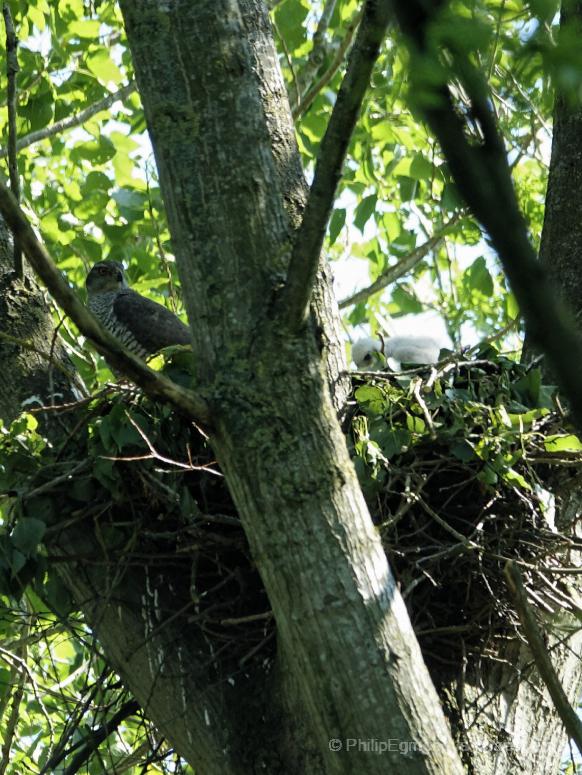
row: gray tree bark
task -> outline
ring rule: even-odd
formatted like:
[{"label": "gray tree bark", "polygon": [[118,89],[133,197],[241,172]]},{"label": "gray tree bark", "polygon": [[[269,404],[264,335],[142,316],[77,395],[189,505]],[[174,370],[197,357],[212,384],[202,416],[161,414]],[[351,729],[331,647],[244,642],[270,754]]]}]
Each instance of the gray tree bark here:
[{"label": "gray tree bark", "polygon": [[417,748],[406,757],[409,772],[461,770],[439,702],[422,659],[405,610],[363,500],[330,399],[315,318],[296,338],[285,331],[278,316],[279,289],[284,281],[296,217],[295,204],[303,195],[289,113],[263,2],[158,2],[120,2],[148,125],[154,147],[188,313],[194,334],[197,381],[215,417],[211,440],[239,512],[275,615],[280,649],[328,772],[365,771],[371,773],[402,765],[402,755],[396,750],[377,758],[362,750],[341,754],[328,751],[329,738],[385,739],[386,733]]},{"label": "gray tree bark", "polygon": [[13,269],[13,254],[12,239],[4,222],[0,216],[0,363],[6,366],[0,369],[0,417],[7,425],[27,408],[36,407],[75,400],[76,394],[72,384],[74,370],[67,357],[61,342],[56,336],[48,312],[48,306],[31,273],[27,271],[23,279],[18,281]]}]

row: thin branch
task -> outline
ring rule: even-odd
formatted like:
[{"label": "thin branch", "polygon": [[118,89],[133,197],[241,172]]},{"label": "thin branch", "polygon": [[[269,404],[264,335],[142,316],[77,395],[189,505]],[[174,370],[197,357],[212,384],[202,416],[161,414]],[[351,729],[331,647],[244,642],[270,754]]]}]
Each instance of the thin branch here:
[{"label": "thin branch", "polygon": [[[17,109],[17,95],[16,76],[19,70],[17,51],[18,42],[8,2],[3,2],[3,11],[6,33],[6,62],[7,84],[8,132],[8,162],[10,185],[16,201],[20,201],[20,185],[17,162],[17,127],[16,123]],[[23,279],[23,269],[22,252],[18,240],[14,239],[13,253],[15,273],[18,279]]]},{"label": "thin branch", "polygon": [[388,267],[375,281],[365,288],[357,291],[338,303],[341,309],[366,300],[370,296],[380,291],[407,273],[428,254],[436,248],[445,237],[448,229],[462,217],[458,215],[453,217],[437,232],[425,242],[399,261],[396,265]]},{"label": "thin branch", "polygon": [[[100,727],[96,730],[90,732],[87,737],[84,746],[76,753],[71,762],[64,771],[64,775],[73,775],[77,773],[98,747],[108,737],[115,732],[126,719],[136,714],[139,709],[138,703],[134,700],[129,700],[122,706],[120,710]],[[69,755],[70,750],[63,754],[63,758]],[[78,747],[78,742],[74,747]]]},{"label": "thin branch", "polygon": [[144,390],[150,397],[168,401],[202,424],[209,424],[210,414],[208,405],[204,399],[188,389],[184,388],[151,369],[139,358],[128,351],[119,341],[103,328],[97,320],[81,302],[60,273],[46,249],[38,240],[29,222],[8,188],[0,180],[0,210],[15,237],[19,238],[23,249],[35,271],[44,282],[49,292],[60,306],[73,320],[81,333],[92,341],[98,351],[110,361],[113,367],[125,374]]},{"label": "thin branch", "polygon": [[133,461],[149,459],[154,459],[172,466],[189,471],[203,471],[222,478],[222,473],[210,467],[211,464],[203,465],[194,465],[191,460],[188,464],[167,457],[162,455],[156,450],[151,441],[136,421],[135,421],[126,410],[125,414],[129,422],[138,433],[146,445],[150,453],[149,455],[145,455],[126,457],[113,457],[103,456],[103,458],[108,460]]},{"label": "thin branch", "polygon": [[301,98],[300,102],[293,108],[292,113],[293,119],[296,120],[304,114],[312,104],[318,95],[325,87],[333,77],[339,69],[344,61],[347,52],[352,42],[354,34],[362,18],[363,10],[359,10],[355,15],[353,19],[348,26],[344,36],[330,65],[321,77],[313,84],[310,87]]},{"label": "thin branch", "polygon": [[[19,151],[31,145],[83,124],[95,115],[107,109],[117,101],[122,101],[136,90],[136,83],[132,81],[115,92],[110,94],[79,112],[73,115],[56,122],[47,127],[28,134],[17,140],[16,149]],[[4,148],[0,150],[0,158],[5,158],[8,154],[8,150]]]},{"label": "thin branch", "polygon": [[305,320],[320,258],[321,250],[338,183],[351,135],[359,114],[362,102],[390,20],[389,3],[385,0],[366,0],[363,15],[341,87],[324,137],[322,141],[313,181],[302,223],[296,238],[282,300],[283,317],[289,330],[297,330]]},{"label": "thin branch", "polygon": [[561,386],[570,403],[578,428],[582,428],[582,343],[576,332],[575,322],[558,302],[529,241],[526,227],[516,199],[503,142],[498,130],[485,81],[463,52],[447,50],[451,60],[451,78],[458,78],[471,104],[467,113],[478,126],[483,140],[479,143],[471,142],[467,121],[456,111],[453,96],[448,86],[432,86],[422,77],[429,67],[428,57],[434,56],[433,45],[427,42],[428,26],[440,3],[429,6],[420,0],[393,0],[392,4],[403,31],[407,37],[412,59],[410,70],[412,85],[411,93],[418,98],[417,105],[439,142],[461,194],[488,233],[501,261],[524,318],[527,330],[536,346],[546,353]]},{"label": "thin branch", "polygon": [[509,589],[513,597],[527,641],[539,673],[546,686],[554,704],[556,710],[570,738],[574,740],[579,750],[582,751],[582,724],[576,712],[572,707],[556,673],[553,666],[541,633],[529,602],[520,571],[515,563],[510,561],[505,566],[504,571]]},{"label": "thin branch", "polygon": [[171,309],[175,314],[177,311],[177,300],[170,266],[162,243],[159,223],[159,219],[155,216],[150,183],[150,177],[148,168],[146,164],[146,186],[148,206],[148,210],[152,224],[154,229],[155,239],[158,250],[160,261],[168,279],[169,289],[169,296],[171,304]]},{"label": "thin branch", "polygon": [[296,108],[298,103],[299,89],[299,84],[295,70],[292,57],[286,42],[277,25],[275,18],[273,16],[272,21],[273,27],[282,48],[291,76],[292,88],[288,88],[288,96],[290,104],[295,106],[293,112]]},{"label": "thin branch", "polygon": [[335,8],[337,0],[325,0],[325,2],[317,27],[312,39],[312,48],[309,54],[307,61],[300,74],[300,79],[295,80],[295,94],[291,95],[290,101],[294,104],[298,104],[300,100],[300,90],[303,90],[305,84],[311,81],[314,76],[328,54],[330,47],[330,41],[326,41],[325,35]]},{"label": "thin branch", "polygon": [[[11,688],[15,682],[11,700],[11,707],[9,716],[4,725],[2,750],[1,751],[2,757],[0,761],[0,775],[4,775],[10,762],[10,753],[14,739],[21,711],[21,706],[24,695],[24,691],[26,679],[26,672],[18,669],[13,663],[11,670],[10,681]],[[28,622],[23,629],[23,635],[17,648],[18,656],[22,659],[26,659],[27,653],[27,641],[29,630]],[[18,672],[19,674],[16,682]]]}]

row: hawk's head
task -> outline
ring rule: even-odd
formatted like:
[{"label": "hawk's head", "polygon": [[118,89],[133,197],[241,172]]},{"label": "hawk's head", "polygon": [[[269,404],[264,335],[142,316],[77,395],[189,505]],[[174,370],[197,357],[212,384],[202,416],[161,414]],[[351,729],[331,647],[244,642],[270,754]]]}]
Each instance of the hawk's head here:
[{"label": "hawk's head", "polygon": [[122,265],[115,261],[103,261],[95,264],[90,271],[86,280],[86,287],[89,295],[104,293],[119,290],[127,286]]}]

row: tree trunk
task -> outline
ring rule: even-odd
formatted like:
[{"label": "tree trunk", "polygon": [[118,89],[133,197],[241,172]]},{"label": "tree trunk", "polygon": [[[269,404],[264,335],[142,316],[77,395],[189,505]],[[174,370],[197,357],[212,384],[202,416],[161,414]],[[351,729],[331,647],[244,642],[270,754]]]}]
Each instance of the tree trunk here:
[{"label": "tree trunk", "polygon": [[[0,416],[6,425],[27,409],[53,403],[65,403],[79,397],[72,383],[73,369],[60,341],[55,335],[48,311],[48,307],[30,272],[26,272],[23,279],[19,280],[13,270],[13,254],[12,241],[4,221],[0,218],[0,365]],[[44,415],[47,422],[50,415]]]},{"label": "tree trunk", "polygon": [[[155,152],[188,314],[194,332],[197,381],[213,411],[212,443],[234,499],[275,614],[280,651],[291,674],[329,772],[364,771],[371,773],[402,765],[402,754],[394,749],[377,758],[360,748],[340,755],[329,751],[328,739],[385,739],[388,729],[392,738],[417,746],[407,757],[407,771],[461,771],[444,717],[381,546],[370,519],[329,397],[314,319],[296,338],[287,334],[278,318],[278,302],[290,251],[295,215],[288,196],[295,189],[303,196],[289,114],[263,3],[233,1],[160,3],[146,0],[121,4],[140,91]],[[285,114],[285,123],[266,118]]]}]

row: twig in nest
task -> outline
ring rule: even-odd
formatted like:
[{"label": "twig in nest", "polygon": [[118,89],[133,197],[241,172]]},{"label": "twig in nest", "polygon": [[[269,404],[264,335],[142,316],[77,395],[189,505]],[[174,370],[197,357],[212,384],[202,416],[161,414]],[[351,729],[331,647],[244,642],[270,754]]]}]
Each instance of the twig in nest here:
[{"label": "twig in nest", "polygon": [[432,440],[436,440],[437,436],[433,420],[426,404],[420,393],[420,389],[422,384],[422,379],[418,378],[414,380],[413,394],[422,411],[428,427],[430,431],[430,437]]},{"label": "twig in nest", "polygon": [[273,615],[272,611],[269,611],[258,614],[249,615],[235,618],[226,618],[220,621],[222,625],[235,625],[244,624],[260,620],[270,620]]},{"label": "twig in nest", "polygon": [[188,463],[183,463],[161,455],[155,448],[147,436],[141,428],[130,415],[126,411],[126,415],[130,423],[135,429],[146,444],[150,454],[134,456],[114,457],[104,457],[104,459],[129,462],[150,459],[155,459],[175,467],[191,471],[195,470],[202,471],[221,477],[223,476],[221,472],[210,467],[211,464],[199,465],[193,465],[191,461]]}]

